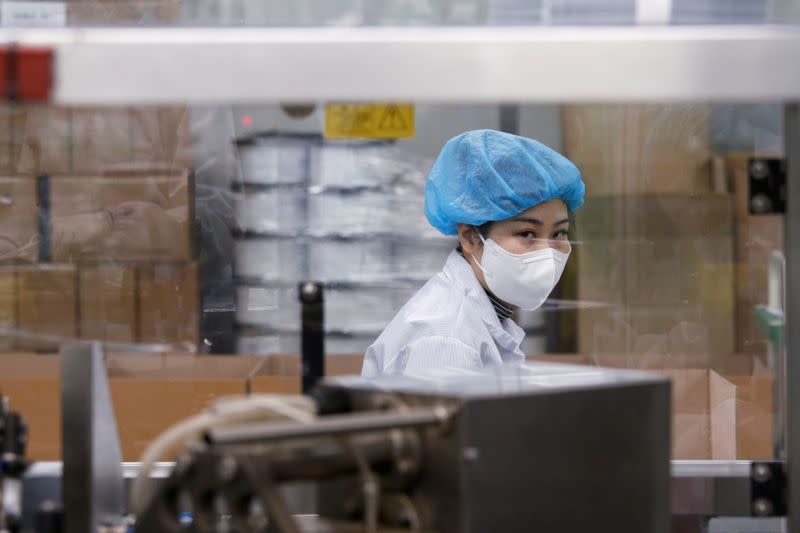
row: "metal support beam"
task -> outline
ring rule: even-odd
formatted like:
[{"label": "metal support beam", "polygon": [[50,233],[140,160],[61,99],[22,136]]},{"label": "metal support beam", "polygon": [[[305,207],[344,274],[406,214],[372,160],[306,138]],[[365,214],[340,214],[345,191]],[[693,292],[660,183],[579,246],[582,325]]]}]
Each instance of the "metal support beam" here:
[{"label": "metal support beam", "polygon": [[100,342],[65,344],[61,350],[62,451],[63,461],[62,486],[66,533],[84,533],[98,530],[99,526],[112,523],[122,517],[125,506],[124,485],[120,446]]},{"label": "metal support beam", "polygon": [[786,103],[784,114],[785,120],[785,154],[787,165],[787,194],[785,222],[786,284],[786,391],[787,423],[786,430],[787,450],[788,508],[789,512],[788,529],[790,533],[800,533],[800,356],[800,328],[792,327],[793,322],[800,319],[800,103]]}]

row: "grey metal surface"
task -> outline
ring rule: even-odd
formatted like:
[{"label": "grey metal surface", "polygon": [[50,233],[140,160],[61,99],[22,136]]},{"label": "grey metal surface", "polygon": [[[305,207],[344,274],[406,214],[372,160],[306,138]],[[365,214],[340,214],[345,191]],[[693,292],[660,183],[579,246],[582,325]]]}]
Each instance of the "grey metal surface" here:
[{"label": "grey metal surface", "polygon": [[443,28],[344,28],[264,29],[260,28],[10,29],[0,30],[0,43],[16,41],[23,45],[53,47],[56,56],[54,102],[58,104],[99,105],[165,103],[239,103],[277,101],[360,100],[387,100],[445,102],[533,102],[658,101],[771,101],[791,99],[800,93],[800,70],[789,68],[800,54],[800,30],[790,26],[742,26],[591,27]]},{"label": "grey metal surface", "polygon": [[[442,384],[409,386],[409,380],[402,380],[400,400],[419,406],[458,398],[460,405],[448,425],[449,431],[428,431],[423,446],[423,465],[413,497],[429,528],[444,532],[539,531],[662,533],[670,529],[670,447],[669,386],[666,381],[632,373],[599,374],[607,379],[603,382],[532,384],[520,379],[514,387],[507,383],[489,395],[485,389],[460,391]],[[371,397],[389,388],[387,383],[371,385],[353,380],[333,380],[328,384],[347,383],[355,406],[368,406]],[[346,493],[340,484],[321,496],[321,514],[333,517],[331,503]]]},{"label": "grey metal surface", "polygon": [[471,398],[522,395],[544,395],[561,392],[628,385],[662,383],[664,379],[657,375],[640,371],[539,362],[526,362],[521,364],[511,364],[472,369],[450,368],[446,367],[427,370],[423,373],[376,377],[346,376],[331,378],[324,382],[335,386],[391,393],[430,395],[446,398]]},{"label": "grey metal surface", "polygon": [[[44,501],[61,502],[62,498],[61,486],[62,482],[62,463],[54,461],[34,463],[26,473],[24,480],[23,509],[23,526],[31,530],[34,526],[34,513]],[[296,514],[307,514],[316,512],[316,492],[313,486],[307,483],[294,483],[281,486],[281,493],[290,511]],[[155,489],[159,483],[171,473],[174,467],[174,462],[161,462],[155,464],[150,471],[150,477]],[[126,462],[121,465],[127,491],[140,469],[140,462]]]},{"label": "grey metal surface", "polygon": [[281,423],[250,424],[225,428],[212,429],[207,432],[207,441],[212,444],[264,443],[285,440],[345,435],[351,433],[420,427],[436,425],[445,422],[449,412],[444,408],[418,408],[399,413],[397,412],[373,414],[366,414],[358,416],[326,416],[313,424]]},{"label": "grey metal surface", "polygon": [[[768,362],[768,368],[772,370],[775,380],[773,395],[775,410],[773,420],[773,441],[774,455],[777,460],[786,460],[786,419],[787,399],[786,352],[785,339],[778,343],[770,338],[767,346]],[[770,256],[768,271],[768,307],[785,315],[785,298],[786,261],[784,252],[776,250]]]},{"label": "grey metal surface", "polygon": [[792,327],[792,323],[800,318],[800,105],[794,101],[786,105],[784,122],[785,132],[785,150],[787,166],[787,194],[785,222],[786,290],[786,326],[785,330],[786,352],[786,450],[789,508],[788,527],[789,533],[800,533],[800,356],[800,327]]},{"label": "grey metal surface", "polygon": [[[738,517],[750,517],[749,485],[750,463],[746,461],[671,461],[672,481],[672,498],[671,503],[673,516],[688,516],[705,517],[717,516]],[[40,462],[32,465],[25,476],[24,493],[24,525],[32,528],[33,512],[45,500],[61,501],[61,481],[62,467],[60,462]],[[283,496],[293,513],[316,513],[315,492],[308,485],[296,484],[282,487]],[[762,519],[756,522],[732,522],[736,526],[744,523],[750,529],[741,529],[748,532],[761,531],[761,525],[765,531],[774,531],[776,520]],[[151,479],[156,483],[170,474],[175,463],[157,463],[151,471]],[[140,464],[131,462],[122,464],[123,474],[127,485],[138,473]],[[718,528],[713,531],[730,531]]]},{"label": "grey metal surface", "polygon": [[94,530],[100,525],[119,518],[125,510],[125,497],[120,446],[100,342],[63,345],[61,351],[61,377],[63,484],[62,492],[66,533],[83,533]]},{"label": "grey metal surface", "polygon": [[751,516],[750,485],[750,461],[672,461],[672,514],[676,516],[697,516],[701,517],[722,516],[731,516],[736,517]]}]

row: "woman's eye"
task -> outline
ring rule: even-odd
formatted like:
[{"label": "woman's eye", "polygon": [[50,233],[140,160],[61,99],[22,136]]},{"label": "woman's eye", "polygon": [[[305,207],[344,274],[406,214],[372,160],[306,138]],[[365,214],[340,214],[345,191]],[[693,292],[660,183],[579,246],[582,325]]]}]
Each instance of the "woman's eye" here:
[{"label": "woman's eye", "polygon": [[560,230],[554,234],[554,239],[564,239],[568,238],[568,232],[565,230]]},{"label": "woman's eye", "polygon": [[536,234],[534,232],[530,231],[526,231],[519,234],[524,238],[529,239],[534,239],[536,238]]}]

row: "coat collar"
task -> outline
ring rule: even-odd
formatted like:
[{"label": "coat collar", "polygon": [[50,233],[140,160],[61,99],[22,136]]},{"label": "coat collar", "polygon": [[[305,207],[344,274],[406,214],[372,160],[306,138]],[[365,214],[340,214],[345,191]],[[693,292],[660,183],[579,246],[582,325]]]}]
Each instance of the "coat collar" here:
[{"label": "coat collar", "polygon": [[456,251],[452,251],[444,266],[443,273],[466,298],[474,304],[479,311],[482,320],[486,325],[492,337],[500,348],[505,351],[521,354],[519,348],[525,334],[523,330],[511,319],[506,319],[501,322],[485,290],[478,280],[467,260]]}]

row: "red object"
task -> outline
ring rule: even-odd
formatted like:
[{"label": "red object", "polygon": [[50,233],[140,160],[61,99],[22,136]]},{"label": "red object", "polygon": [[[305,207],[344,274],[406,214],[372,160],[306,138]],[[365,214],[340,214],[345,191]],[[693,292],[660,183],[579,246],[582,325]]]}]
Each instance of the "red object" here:
[{"label": "red object", "polygon": [[2,90],[2,93],[0,93],[0,100],[2,100],[7,92],[7,82],[9,78],[9,60],[10,50],[4,48],[0,48],[0,90]]},{"label": "red object", "polygon": [[248,127],[251,125],[252,125],[253,120],[249,115],[245,115],[242,119],[242,121],[241,121],[243,126]]},{"label": "red object", "polygon": [[[16,52],[16,72],[14,73],[16,81],[16,95],[11,95],[24,102],[47,102],[50,98],[53,82],[53,53],[51,49],[17,48],[16,50],[12,49],[12,53]],[[9,68],[5,68],[0,63],[0,71],[7,72]],[[8,94],[7,80],[3,80],[6,87],[6,93]],[[7,66],[7,57],[5,63]]]}]

